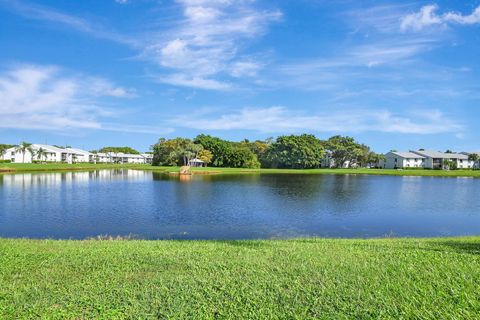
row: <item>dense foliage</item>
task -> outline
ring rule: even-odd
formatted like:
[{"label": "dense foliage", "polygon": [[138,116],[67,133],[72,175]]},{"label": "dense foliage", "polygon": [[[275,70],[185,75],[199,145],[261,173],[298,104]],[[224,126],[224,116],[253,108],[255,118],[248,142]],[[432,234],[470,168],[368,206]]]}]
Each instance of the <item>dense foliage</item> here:
[{"label": "dense foliage", "polygon": [[98,152],[103,153],[113,152],[114,153],[136,154],[140,154],[140,152],[130,147],[126,146],[122,147],[104,147],[99,150],[98,151]]},{"label": "dense foliage", "polygon": [[341,168],[346,166],[351,167],[365,167],[369,166],[374,167],[378,165],[379,161],[383,159],[383,155],[377,154],[371,151],[370,147],[359,143],[352,137],[336,135],[323,142],[330,161],[329,166],[337,168]]},{"label": "dense foliage", "polygon": [[153,165],[175,166],[176,165],[187,165],[190,160],[197,157],[198,153],[204,149],[200,144],[195,144],[192,140],[184,138],[179,137],[174,139],[169,140],[162,138],[153,146],[154,153],[153,160]]},{"label": "dense foliage", "polygon": [[198,159],[202,161],[207,165],[212,162],[213,155],[209,150],[203,149],[205,150],[201,150],[198,154]]},{"label": "dense foliage", "polygon": [[2,150],[6,150],[9,149],[13,147],[15,147],[15,145],[7,144],[0,144],[0,153]]},{"label": "dense foliage", "polygon": [[266,158],[273,168],[291,168],[296,169],[317,168],[321,166],[322,161],[324,154],[324,149],[320,140],[319,140],[313,135],[302,134],[304,135],[297,135],[281,136],[276,139],[276,141],[269,146],[266,152]]},{"label": "dense foliage", "polygon": [[375,167],[383,156],[373,153],[368,146],[358,143],[352,137],[335,136],[325,141],[320,140],[313,135],[309,134],[281,136],[276,139],[258,140],[251,142],[246,139],[240,142],[233,142],[201,133],[193,140],[183,138],[167,139],[162,138],[153,146],[154,154],[153,164],[166,166],[187,164],[189,159],[195,157],[214,167],[251,168],[277,168],[308,169],[324,167],[343,167],[347,164],[351,167]]},{"label": "dense foliage", "polygon": [[196,137],[194,141],[197,145],[198,144],[202,145],[204,149],[209,150],[212,154],[211,165],[215,167],[228,167],[230,163],[229,159],[233,151],[233,147],[232,143],[222,139],[208,135],[203,135],[203,134]]}]

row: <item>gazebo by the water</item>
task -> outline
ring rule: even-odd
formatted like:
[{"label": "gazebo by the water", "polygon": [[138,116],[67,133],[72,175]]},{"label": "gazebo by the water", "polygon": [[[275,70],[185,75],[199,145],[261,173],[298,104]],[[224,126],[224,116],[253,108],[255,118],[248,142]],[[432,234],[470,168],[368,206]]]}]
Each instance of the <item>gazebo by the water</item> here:
[{"label": "gazebo by the water", "polygon": [[197,158],[196,158],[189,160],[188,165],[188,166],[193,167],[203,167],[205,166],[205,162]]}]

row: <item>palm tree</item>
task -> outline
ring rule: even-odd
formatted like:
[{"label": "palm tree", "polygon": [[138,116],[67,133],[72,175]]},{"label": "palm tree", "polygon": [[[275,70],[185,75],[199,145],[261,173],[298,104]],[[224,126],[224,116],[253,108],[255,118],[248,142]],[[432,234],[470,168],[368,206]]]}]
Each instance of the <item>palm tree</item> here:
[{"label": "palm tree", "polygon": [[40,160],[46,156],[47,152],[44,148],[40,147],[36,152],[37,159]]},{"label": "palm tree", "polygon": [[4,158],[3,157],[6,153],[7,148],[4,147],[0,147],[0,158]]},{"label": "palm tree", "polygon": [[476,163],[480,160],[480,155],[476,153],[471,153],[473,154],[469,154],[468,159],[469,161],[473,161],[474,165],[473,163],[473,167],[474,169],[476,167]]},{"label": "palm tree", "polygon": [[32,144],[24,141],[20,145],[16,147],[16,151],[22,153],[22,163],[25,163],[25,154],[27,151],[31,153],[33,157],[33,154],[34,152],[32,148]]}]

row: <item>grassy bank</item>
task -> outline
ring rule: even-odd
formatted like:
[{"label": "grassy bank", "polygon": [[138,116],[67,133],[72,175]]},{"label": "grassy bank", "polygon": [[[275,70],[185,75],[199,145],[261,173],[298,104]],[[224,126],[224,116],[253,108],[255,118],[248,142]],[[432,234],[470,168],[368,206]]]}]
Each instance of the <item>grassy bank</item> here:
[{"label": "grassy bank", "polygon": [[61,171],[73,171],[77,170],[84,171],[89,170],[112,169],[130,168],[133,169],[148,169],[153,167],[151,165],[141,164],[104,164],[82,163],[73,164],[61,163],[35,164],[29,163],[25,164],[19,163],[0,163],[0,173],[2,172],[6,173],[11,172],[28,172]]},{"label": "grassy bank", "polygon": [[47,241],[0,239],[0,319],[37,318],[60,319],[176,318],[209,319],[218,318],[241,319],[311,318],[334,319],[400,319],[477,319],[480,312],[480,237],[448,239],[397,239],[351,240],[316,239],[245,241]]},{"label": "grassy bank", "polygon": [[[480,177],[480,170],[453,170],[449,171],[445,170],[406,170],[384,169],[368,169],[364,168],[358,169],[329,169],[325,168],[317,169],[305,169],[301,170],[293,169],[250,169],[228,168],[210,168],[194,168],[191,170],[195,173],[207,173],[209,172],[223,174],[261,173],[264,174],[359,174],[382,175],[409,176],[428,176],[451,177]],[[171,171],[178,171],[178,168],[162,168],[162,170]]]},{"label": "grassy bank", "polygon": [[[253,169],[231,168],[221,168],[207,167],[205,168],[192,168],[193,172],[199,174],[296,174],[359,174],[382,175],[409,176],[428,176],[451,177],[480,177],[480,170],[453,170],[449,171],[445,170],[405,170],[383,169],[305,169]],[[180,167],[158,167],[145,164],[92,164],[88,163],[70,164],[57,163],[47,164],[17,164],[13,163],[7,164],[0,164],[0,173],[40,172],[53,171],[95,170],[102,169],[118,169],[125,168],[169,172],[178,172]]]}]

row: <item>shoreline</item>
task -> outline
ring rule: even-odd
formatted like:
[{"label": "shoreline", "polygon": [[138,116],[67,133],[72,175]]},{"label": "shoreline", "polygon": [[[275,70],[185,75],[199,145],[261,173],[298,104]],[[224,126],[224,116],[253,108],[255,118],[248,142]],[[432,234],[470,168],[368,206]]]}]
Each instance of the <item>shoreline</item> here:
[{"label": "shoreline", "polygon": [[[480,170],[453,170],[449,171],[445,170],[409,169],[367,169],[363,168],[355,169],[333,169],[329,168],[309,169],[267,169],[231,168],[209,167],[190,168],[193,175],[210,175],[243,174],[301,174],[320,175],[325,174],[346,175],[350,174],[361,175],[403,176],[412,177],[459,177],[480,178]],[[148,171],[175,174],[179,172],[180,167],[159,167],[143,164],[20,164],[0,163],[0,174],[31,173],[82,171],[121,169],[143,170]]]},{"label": "shoreline", "polygon": [[234,239],[224,239],[220,238],[204,239],[186,239],[176,238],[152,239],[137,237],[133,235],[123,236],[119,235],[115,236],[107,235],[90,236],[81,239],[71,238],[40,238],[18,237],[4,237],[0,236],[0,242],[5,241],[45,242],[182,242],[186,243],[217,242],[225,243],[248,242],[271,242],[310,241],[353,242],[362,241],[366,242],[387,241],[427,241],[451,240],[456,241],[473,240],[479,242],[478,253],[480,256],[480,231],[478,235],[439,236],[428,236],[424,237],[418,236],[390,236],[390,235],[371,237],[339,237],[317,236],[304,236],[288,238],[256,238]]}]

